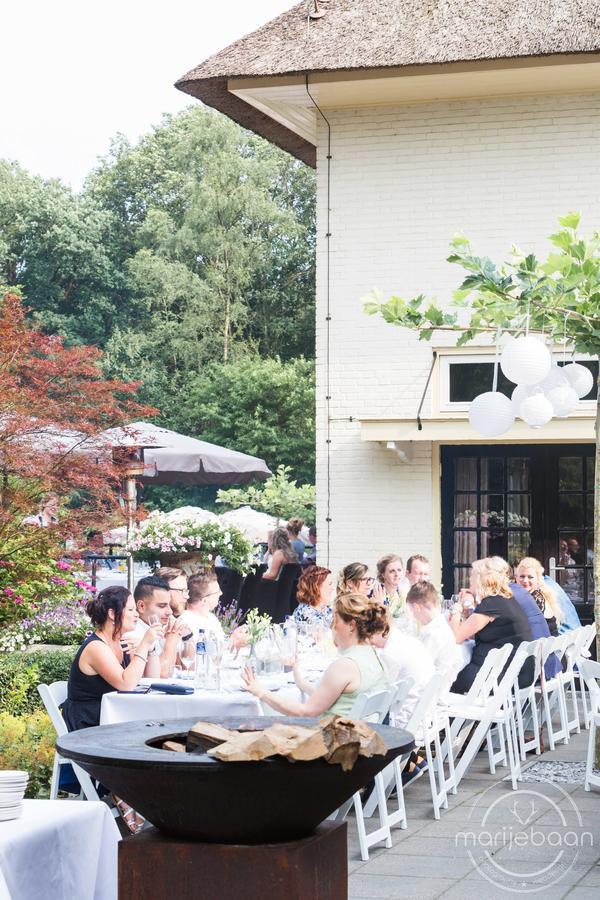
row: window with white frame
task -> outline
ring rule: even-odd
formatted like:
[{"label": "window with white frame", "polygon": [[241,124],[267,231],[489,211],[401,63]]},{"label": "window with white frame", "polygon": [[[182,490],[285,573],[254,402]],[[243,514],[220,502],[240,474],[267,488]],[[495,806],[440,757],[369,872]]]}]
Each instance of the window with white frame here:
[{"label": "window with white frame", "polygon": [[[493,353],[469,354],[445,353],[442,349],[439,353],[439,408],[441,412],[458,411],[468,411],[470,402],[481,393],[492,390],[493,380],[494,358]],[[584,411],[592,411],[596,404],[599,367],[598,361],[588,357],[578,356],[563,361],[562,355],[553,360],[560,366],[575,361],[587,367],[594,377],[593,387],[589,394],[580,401],[579,410]],[[499,367],[497,389],[509,398],[517,385],[507,379]]]}]

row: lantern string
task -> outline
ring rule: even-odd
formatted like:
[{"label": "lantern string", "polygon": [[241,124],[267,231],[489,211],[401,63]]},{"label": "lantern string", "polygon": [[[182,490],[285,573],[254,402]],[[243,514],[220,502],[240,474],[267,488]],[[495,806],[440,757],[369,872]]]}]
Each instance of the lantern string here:
[{"label": "lantern string", "polygon": [[501,334],[501,329],[502,328],[498,327],[496,334],[495,358],[494,359],[493,382],[492,391],[495,392],[497,391],[498,376],[499,356],[499,342]]}]

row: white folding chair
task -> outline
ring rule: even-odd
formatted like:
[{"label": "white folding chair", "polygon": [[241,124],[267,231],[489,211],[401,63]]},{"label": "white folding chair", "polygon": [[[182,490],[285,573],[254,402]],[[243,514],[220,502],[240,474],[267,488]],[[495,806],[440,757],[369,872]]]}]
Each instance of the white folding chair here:
[{"label": "white folding chair", "polygon": [[[448,735],[450,727],[445,708],[438,705],[447,683],[442,675],[435,675],[428,684],[415,707],[405,728],[416,737],[417,744],[423,744],[425,748],[435,818],[440,819],[440,809],[448,806],[441,736],[442,730]],[[382,772],[387,798],[395,786],[400,810],[395,815],[402,818],[406,824],[405,806],[401,775],[408,758],[396,760]],[[364,816],[370,818],[375,812],[377,801],[373,793],[364,806]],[[450,754],[448,758],[449,778],[454,775],[453,758]],[[435,760],[432,751],[432,744],[435,749]],[[409,687],[404,695],[408,694]]]},{"label": "white folding chair", "polygon": [[[406,828],[406,818],[403,806],[396,813],[390,814],[388,812],[382,773],[378,773],[375,777],[374,793],[379,814],[379,827],[370,832],[366,831],[364,811],[360,792],[356,792],[351,799],[342,805],[331,818],[339,822],[345,819],[352,805],[354,805],[361,856],[364,862],[369,860],[369,848],[375,844],[383,841],[388,849],[392,847],[391,827],[398,822],[402,828]],[[396,688],[391,687],[383,691],[359,694],[348,717],[374,723],[381,724],[387,715],[397,693]]]},{"label": "white folding chair", "polygon": [[581,677],[585,680],[587,689],[589,693],[589,732],[586,765],[585,790],[590,791],[592,786],[600,787],[600,775],[594,773],[594,767],[596,748],[596,733],[600,725],[600,687],[598,683],[600,676],[600,663],[590,660],[581,660],[579,664],[579,670]]},{"label": "white folding chair", "polygon": [[[596,625],[592,623],[581,628],[581,638],[579,646],[579,654],[576,663],[578,671],[580,670],[579,662],[590,658],[590,647],[596,636]],[[589,695],[585,679],[580,676],[579,681],[582,708],[582,712],[584,728],[588,729],[590,726],[590,710]]]},{"label": "white folding chair", "polygon": [[[537,639],[530,642],[526,642],[521,645],[526,654],[526,659],[530,658],[534,659],[534,669],[532,683],[528,686],[521,688],[518,681],[518,675],[513,688],[518,739],[521,760],[525,761],[527,753],[534,750],[537,755],[541,754],[540,726],[535,687],[540,677],[542,656],[541,640]],[[526,740],[526,722],[531,725],[533,736],[530,740]]]},{"label": "white folding chair", "polygon": [[[541,700],[542,710],[541,724],[546,726],[550,751],[554,750],[556,743],[560,741],[567,744],[570,738],[564,684],[561,670],[553,678],[548,679],[542,674],[540,682],[535,689]],[[547,637],[541,639],[542,645],[542,666],[543,670],[548,657],[553,653],[558,657],[561,662],[564,651],[564,645],[560,637]],[[558,729],[553,723],[552,718],[554,710],[558,711],[560,725]]]},{"label": "white folding chair", "polygon": [[[58,737],[69,733],[61,713],[60,707],[67,697],[67,681],[58,681],[49,685],[39,684],[37,688]],[[57,799],[61,766],[71,764],[81,789],[80,793],[76,795],[77,799],[82,799],[99,801],[100,799],[89,775],[75,763],[63,757],[56,750],[55,752],[50,792],[50,799]],[[115,815],[119,814],[115,809]]]},{"label": "white folding chair", "polygon": [[[468,735],[462,748],[462,754],[455,764],[455,771],[452,780],[448,780],[447,788],[456,788],[491,730],[495,725],[500,736],[505,735],[507,754],[501,749],[501,759],[507,759],[510,770],[512,788],[517,789],[517,781],[521,776],[520,758],[518,750],[512,694],[513,686],[526,658],[526,652],[519,647],[503,673],[506,657],[506,648],[499,648],[504,652],[494,657],[493,664],[482,687],[478,701],[472,704],[450,702],[446,713],[455,720],[452,724],[453,729],[459,717],[465,722],[471,722],[476,726]],[[493,767],[498,758],[490,754],[490,762]],[[508,645],[508,656],[513,651],[512,645]]]},{"label": "white folding chair", "polygon": [[[559,675],[563,683],[565,695],[565,704],[567,711],[567,729],[569,733],[580,733],[580,721],[576,683],[575,663],[579,657],[583,629],[575,629],[560,636],[562,651],[562,661],[563,671]],[[569,718],[567,698],[567,688],[571,703],[572,717]]]}]

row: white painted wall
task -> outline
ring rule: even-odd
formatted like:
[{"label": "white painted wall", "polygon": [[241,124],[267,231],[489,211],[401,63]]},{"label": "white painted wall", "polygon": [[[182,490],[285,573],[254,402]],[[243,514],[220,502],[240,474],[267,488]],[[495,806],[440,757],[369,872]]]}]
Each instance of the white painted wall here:
[{"label": "white painted wall", "polygon": [[[379,445],[360,443],[359,424],[348,419],[415,416],[431,360],[431,347],[413,336],[363,314],[361,298],[373,287],[407,297],[423,292],[446,301],[461,279],[461,269],[445,262],[451,236],[461,230],[471,238],[478,252],[504,259],[514,241],[524,249],[546,253],[545,237],[555,229],[557,217],[571,209],[581,210],[586,231],[600,225],[600,94],[524,97],[326,111],[332,127],[331,239],[331,514],[330,565],[335,569],[352,560],[372,563],[385,552],[432,554],[439,523],[432,520],[431,445],[416,446],[413,463],[404,466]],[[326,563],[326,472],[324,360],[325,356],[325,299],[326,127],[319,123],[318,170],[317,331],[317,483],[320,562]]]}]

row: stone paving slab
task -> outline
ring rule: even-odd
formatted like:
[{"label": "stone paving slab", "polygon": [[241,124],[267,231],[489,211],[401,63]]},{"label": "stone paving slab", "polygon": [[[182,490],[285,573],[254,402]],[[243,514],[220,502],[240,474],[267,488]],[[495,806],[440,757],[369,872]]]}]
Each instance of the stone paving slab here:
[{"label": "stone paving slab", "polygon": [[[378,898],[427,900],[442,897],[446,900],[511,900],[517,895],[554,900],[600,900],[600,789],[585,793],[582,784],[555,784],[522,782],[515,793],[504,779],[508,769],[500,767],[495,775],[489,775],[486,752],[477,757],[455,796],[449,795],[449,809],[441,812],[441,820],[433,818],[428,777],[422,778],[405,789],[405,798],[409,826],[407,830],[393,829],[392,849],[371,848],[369,862],[361,861],[354,819],[349,818],[349,900],[374,900]],[[527,760],[581,761],[585,759],[588,732],[571,736],[570,743]],[[550,846],[556,832],[560,834],[560,847]],[[493,842],[487,849],[482,843],[483,837]],[[368,820],[367,827],[375,827],[377,819]],[[590,835],[586,845],[584,832]]]}]

